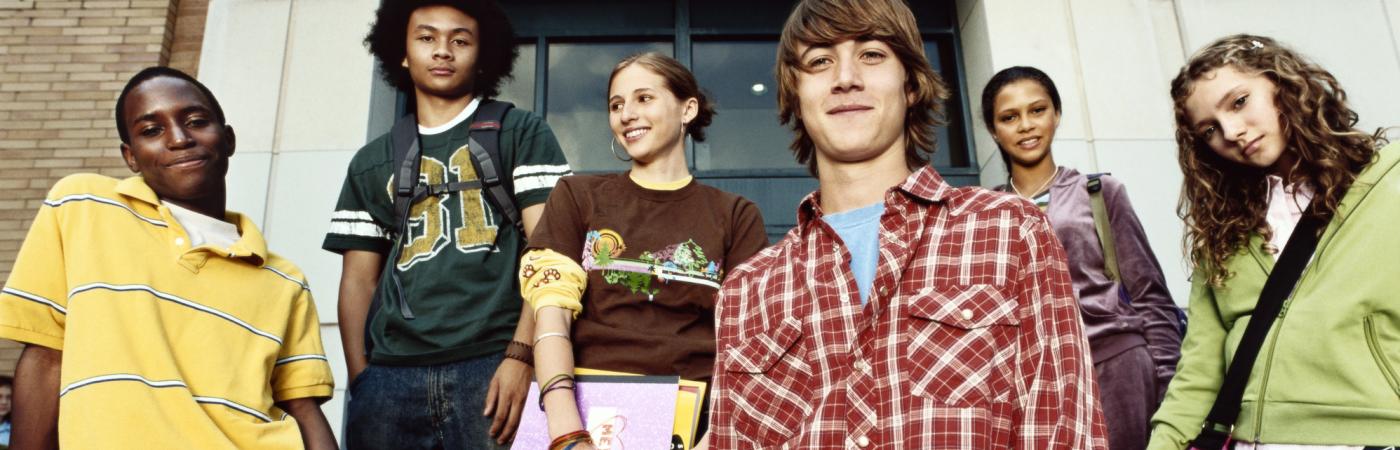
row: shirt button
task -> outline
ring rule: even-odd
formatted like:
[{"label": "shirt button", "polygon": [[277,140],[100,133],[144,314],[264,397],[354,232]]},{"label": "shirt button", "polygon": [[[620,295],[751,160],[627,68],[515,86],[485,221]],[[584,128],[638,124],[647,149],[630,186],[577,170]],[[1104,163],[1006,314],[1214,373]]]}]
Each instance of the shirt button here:
[{"label": "shirt button", "polygon": [[879,295],[883,297],[888,296],[888,288],[885,286],[881,286],[878,290]]},{"label": "shirt button", "polygon": [[183,246],[184,244],[184,239],[180,237],[176,237],[178,238],[175,238],[174,243],[176,246]]},{"label": "shirt button", "polygon": [[974,314],[972,310],[968,309],[963,309],[961,312],[961,316],[966,320],[971,320],[974,316]]},{"label": "shirt button", "polygon": [[857,360],[855,364],[855,368],[859,371],[863,373],[869,372],[871,368],[868,362],[862,359],[861,360]]},{"label": "shirt button", "polygon": [[857,445],[863,448],[870,446],[870,441],[868,437],[863,435],[857,438],[856,441]]}]

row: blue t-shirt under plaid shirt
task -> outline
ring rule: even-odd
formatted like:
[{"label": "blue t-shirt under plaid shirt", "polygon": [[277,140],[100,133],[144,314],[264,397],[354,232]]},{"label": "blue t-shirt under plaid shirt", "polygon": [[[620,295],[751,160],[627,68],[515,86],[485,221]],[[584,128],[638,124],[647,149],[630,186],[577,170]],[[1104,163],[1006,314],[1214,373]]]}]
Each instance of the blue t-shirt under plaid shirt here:
[{"label": "blue t-shirt under plaid shirt", "polygon": [[845,244],[851,256],[851,269],[855,278],[862,305],[867,302],[877,266],[879,256],[878,245],[879,220],[884,211],[884,203],[883,202],[840,213],[824,215],[823,220],[832,227]]}]

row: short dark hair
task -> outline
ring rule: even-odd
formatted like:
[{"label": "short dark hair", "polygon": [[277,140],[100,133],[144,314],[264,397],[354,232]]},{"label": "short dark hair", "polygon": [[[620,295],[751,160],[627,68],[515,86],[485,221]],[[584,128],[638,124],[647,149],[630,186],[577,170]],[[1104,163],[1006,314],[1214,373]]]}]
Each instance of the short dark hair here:
[{"label": "short dark hair", "polygon": [[401,66],[407,50],[407,28],[412,13],[421,7],[441,5],[452,7],[475,19],[478,25],[479,41],[479,52],[472,81],[472,92],[476,97],[491,98],[499,95],[500,85],[511,77],[513,66],[518,54],[513,27],[504,12],[494,0],[391,0],[382,2],[376,13],[376,19],[364,41],[369,51],[379,61],[379,71],[384,80],[402,92],[410,94],[414,92],[414,84],[407,70]]},{"label": "short dark hair", "polygon": [[690,134],[693,140],[700,143],[705,140],[705,128],[710,125],[716,112],[713,101],[703,92],[692,72],[677,60],[669,56],[656,52],[647,52],[630,56],[620,61],[611,72],[607,88],[611,89],[612,82],[620,71],[634,64],[644,67],[665,80],[667,89],[681,101],[694,97],[698,104],[696,117],[685,125],[685,132]]},{"label": "short dark hair", "polygon": [[[1054,83],[1048,75],[1035,67],[1025,66],[1014,66],[997,72],[989,81],[982,93],[981,102],[983,122],[989,132],[995,136],[994,122],[995,110],[995,99],[1004,87],[1013,83],[1025,80],[1033,81],[1040,85],[1051,99],[1054,108],[1057,113],[1062,112],[1062,105],[1061,98]],[[1008,172],[1011,168],[1010,155],[997,143],[1000,155]]]},{"label": "short dark hair", "polygon": [[124,106],[129,93],[144,82],[158,77],[170,77],[180,79],[188,82],[195,86],[205,97],[213,111],[215,121],[220,125],[226,125],[224,112],[212,92],[203,84],[193,77],[179,70],[162,66],[152,66],[144,69],[133,76],[124,87],[117,99],[115,107],[115,116],[116,126],[122,143],[130,144],[130,135],[126,128]]}]

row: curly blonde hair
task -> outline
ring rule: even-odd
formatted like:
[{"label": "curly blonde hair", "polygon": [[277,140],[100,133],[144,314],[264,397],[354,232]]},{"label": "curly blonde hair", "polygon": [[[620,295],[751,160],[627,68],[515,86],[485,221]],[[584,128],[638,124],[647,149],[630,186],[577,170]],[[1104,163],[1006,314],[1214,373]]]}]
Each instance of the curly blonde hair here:
[{"label": "curly blonde hair", "polygon": [[1184,247],[1198,276],[1207,276],[1210,286],[1220,287],[1233,275],[1225,267],[1225,261],[1244,247],[1253,231],[1263,235],[1267,244],[1271,235],[1265,219],[1268,201],[1267,170],[1242,165],[1221,158],[1192,129],[1185,106],[1196,81],[1227,65],[1241,72],[1265,77],[1277,87],[1274,99],[1287,151],[1296,154],[1292,166],[1283,171],[1288,182],[1305,182],[1316,192],[1309,212],[1329,219],[1359,172],[1373,160],[1377,149],[1386,142],[1379,131],[1371,135],[1357,128],[1358,116],[1346,103],[1346,94],[1332,74],[1292,50],[1267,37],[1241,34],[1219,39],[1194,54],[1171,83],[1171,93],[1174,103],[1179,162],[1185,177],[1177,213],[1185,221]]}]

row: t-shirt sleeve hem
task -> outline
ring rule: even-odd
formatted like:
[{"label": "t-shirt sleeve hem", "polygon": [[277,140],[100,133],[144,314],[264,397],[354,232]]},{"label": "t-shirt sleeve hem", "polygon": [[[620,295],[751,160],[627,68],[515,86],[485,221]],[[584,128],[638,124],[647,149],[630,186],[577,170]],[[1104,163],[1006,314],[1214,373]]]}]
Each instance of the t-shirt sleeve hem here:
[{"label": "t-shirt sleeve hem", "polygon": [[279,402],[303,398],[315,398],[328,399],[332,397],[333,393],[333,385],[329,384],[319,384],[315,385],[289,388],[275,390],[273,396],[274,400]]},{"label": "t-shirt sleeve hem", "polygon": [[7,325],[0,325],[0,338],[8,339],[26,344],[38,345],[56,350],[62,351],[63,347],[63,337],[57,337],[30,330]]},{"label": "t-shirt sleeve hem", "polygon": [[370,251],[383,254],[387,254],[390,249],[390,245],[389,241],[381,239],[370,239],[347,237],[335,235],[329,235],[324,239],[322,249],[339,254],[343,254],[347,251],[352,250],[357,250]]},{"label": "t-shirt sleeve hem", "polygon": [[520,204],[522,209],[526,207],[543,204],[547,201],[553,188],[549,187],[550,188],[540,188],[529,190],[517,195],[517,200]]}]

